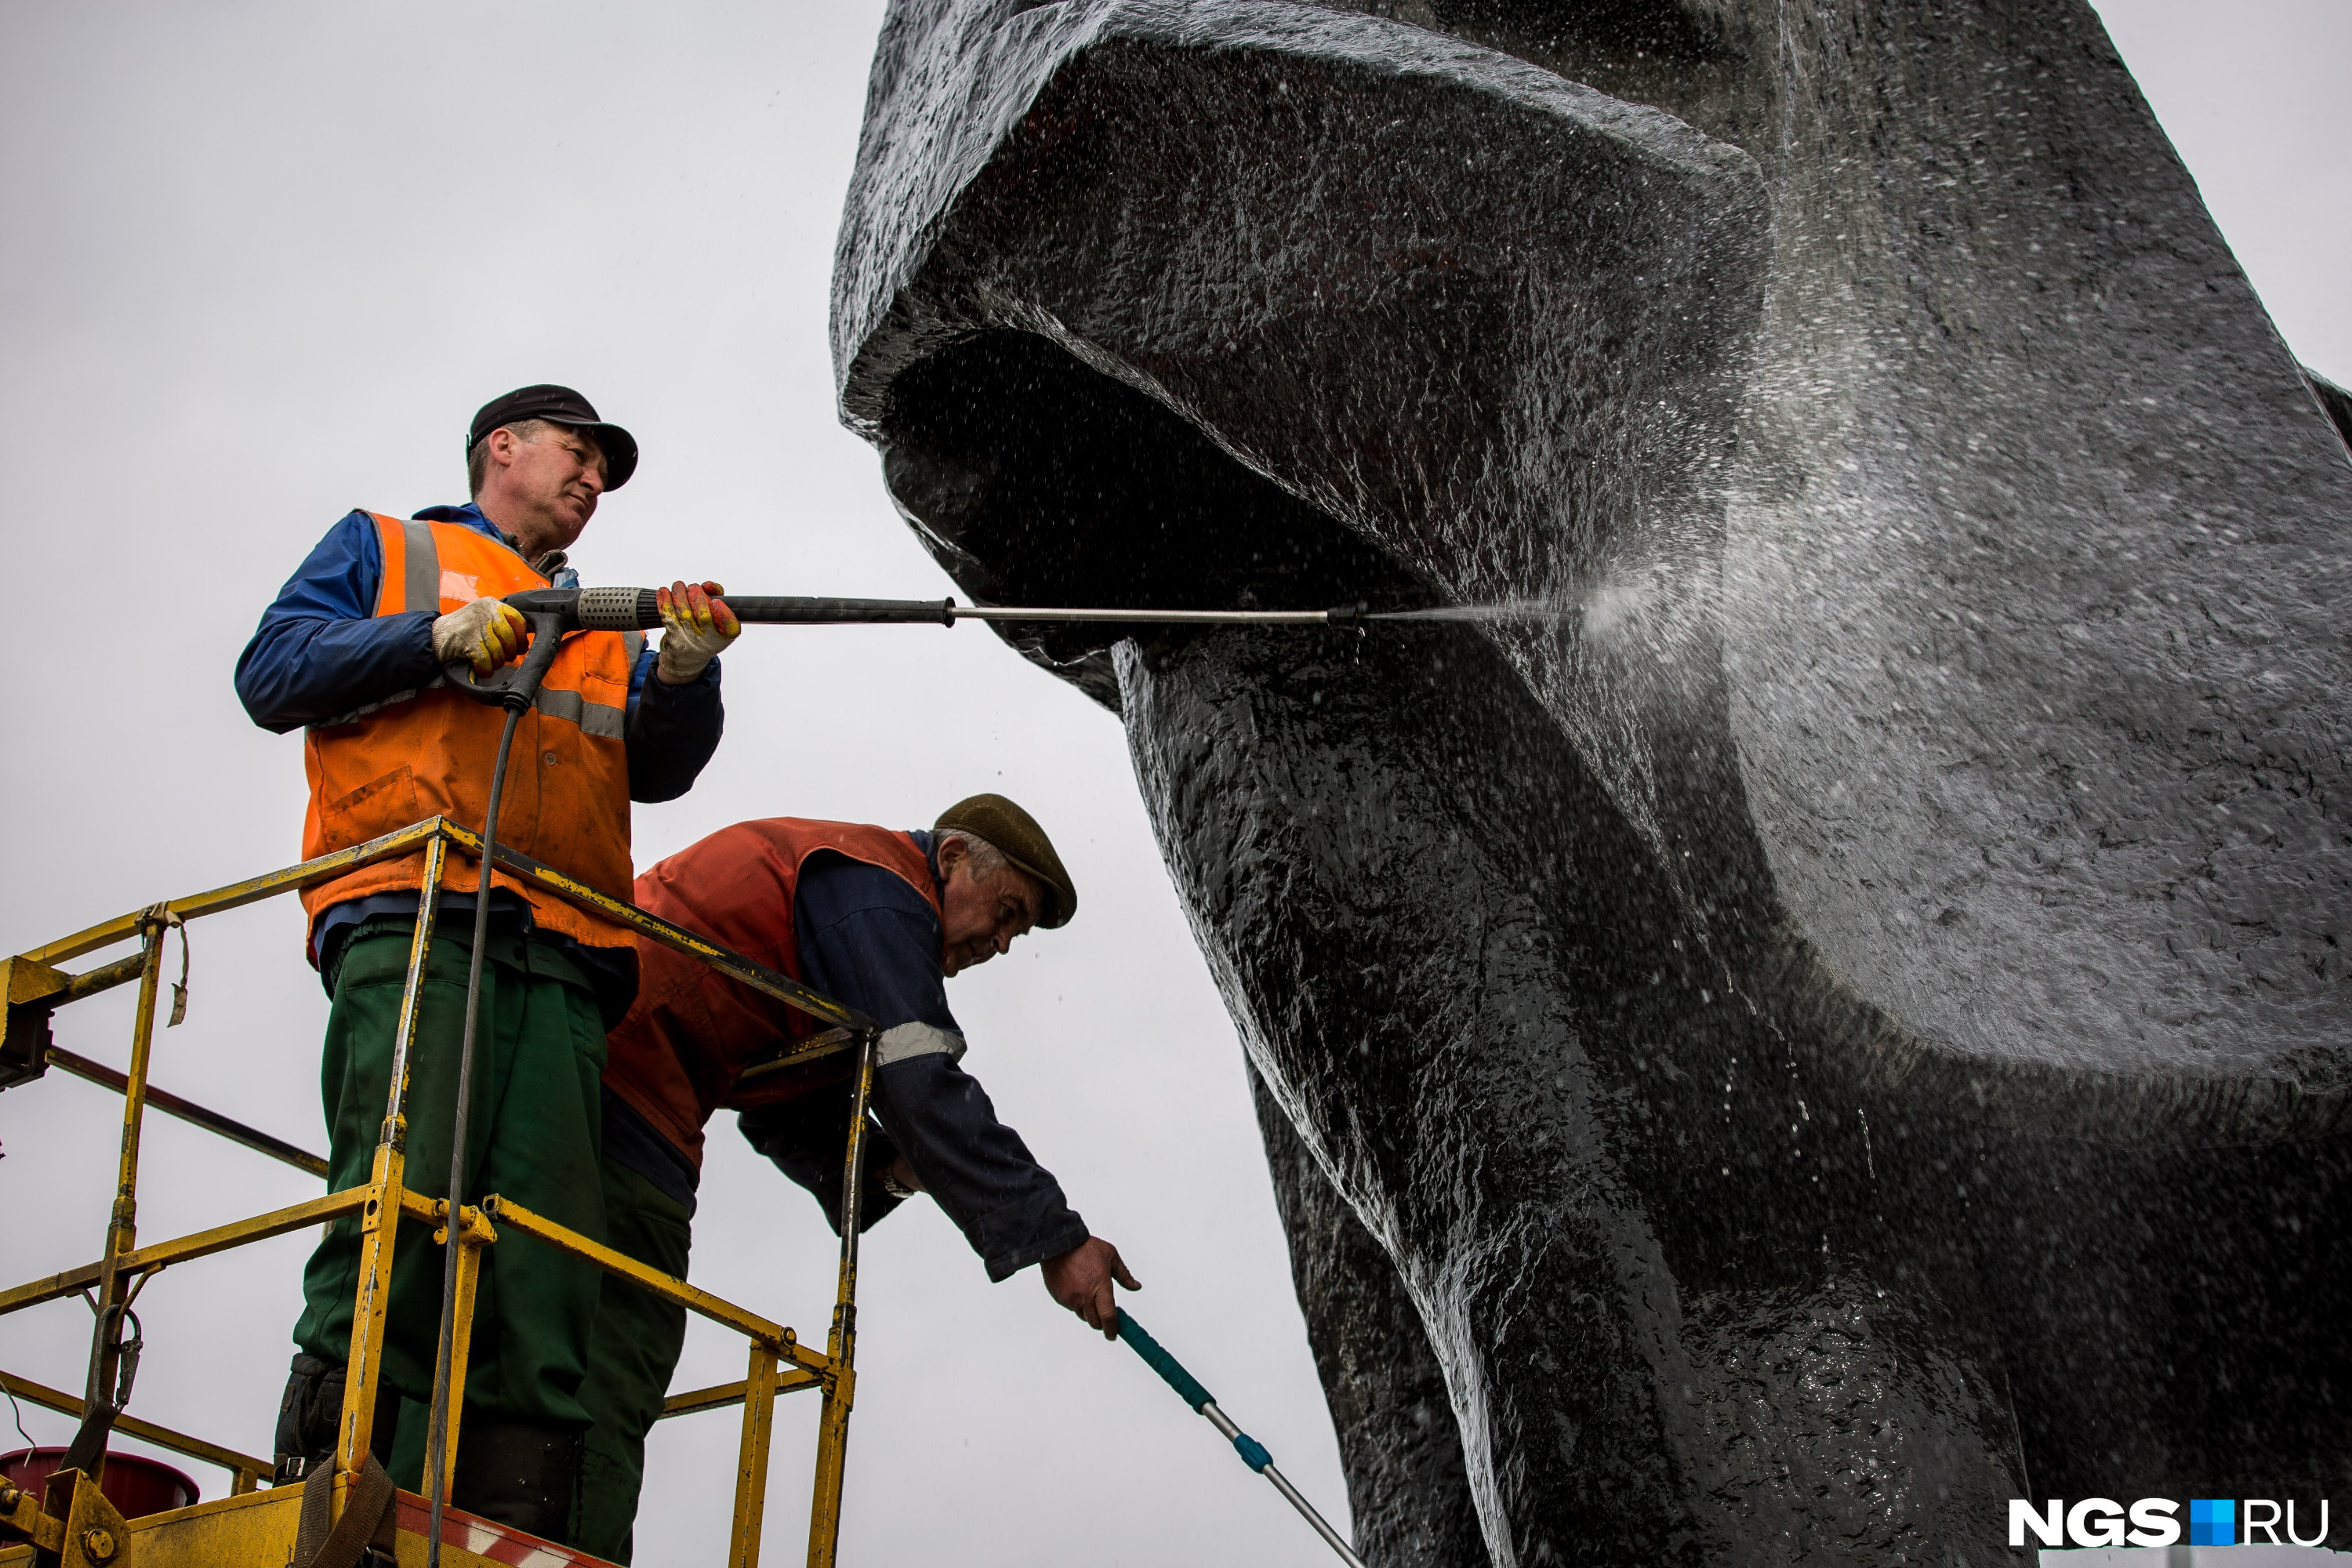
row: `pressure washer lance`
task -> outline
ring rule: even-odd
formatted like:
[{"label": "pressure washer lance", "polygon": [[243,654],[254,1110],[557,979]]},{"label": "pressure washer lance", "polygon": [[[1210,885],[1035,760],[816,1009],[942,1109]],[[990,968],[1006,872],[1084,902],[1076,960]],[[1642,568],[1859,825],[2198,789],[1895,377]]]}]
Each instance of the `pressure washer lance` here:
[{"label": "pressure washer lance", "polygon": [[1139,1324],[1130,1311],[1120,1309],[1118,1333],[1182,1398],[1232,1444],[1244,1464],[1264,1476],[1351,1568],[1366,1568],[1361,1559],[1273,1464],[1267,1448],[1242,1430],[1220,1408],[1206,1389]]},{"label": "pressure washer lance", "polygon": [[[1364,629],[1370,621],[1439,618],[1450,611],[1372,611],[1366,602],[1320,610],[1215,610],[963,605],[954,599],[912,600],[724,595],[724,602],[745,625],[810,625],[953,624],[965,619],[989,622],[1184,626],[1319,626]],[[513,702],[515,693],[526,689],[522,673],[553,637],[583,630],[655,630],[663,626],[655,589],[597,587],[526,590],[501,595],[502,602],[524,616],[534,641],[526,661],[478,680],[463,660],[443,666],[449,683],[484,700]],[[527,684],[535,692],[537,676]]]},{"label": "pressure washer lance", "polygon": [[[962,619],[1001,622],[1190,625],[1358,625],[1368,616],[1369,605],[1360,604],[1323,610],[1194,610],[963,605],[953,600],[907,600],[724,595],[724,601],[743,624],[936,624],[949,626]],[[503,602],[533,622],[534,636],[539,616],[557,616],[557,630],[654,630],[662,626],[655,589],[619,587],[530,589],[502,596]]]}]

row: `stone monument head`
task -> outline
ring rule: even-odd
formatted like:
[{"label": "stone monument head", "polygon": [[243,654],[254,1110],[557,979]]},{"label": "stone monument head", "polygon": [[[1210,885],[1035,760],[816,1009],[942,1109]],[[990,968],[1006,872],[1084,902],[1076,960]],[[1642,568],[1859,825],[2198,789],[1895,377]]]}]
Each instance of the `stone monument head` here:
[{"label": "stone monument head", "polygon": [[2351,726],[2352,472],[2343,433],[2281,343],[2089,8],[2077,0],[1291,4],[1265,0],[898,0],[882,34],[835,270],[835,346],[844,417],[876,444],[908,521],[969,593],[1002,602],[1449,607],[1459,618],[1346,637],[1255,630],[1120,639],[1082,628],[1013,628],[1029,657],[1122,713],[1162,849],[1244,1037],[1368,1557],[1391,1563],[2006,1561],[2008,1498],[2326,1494],[2347,1479],[2345,1138],[2352,822],[2341,776]]}]

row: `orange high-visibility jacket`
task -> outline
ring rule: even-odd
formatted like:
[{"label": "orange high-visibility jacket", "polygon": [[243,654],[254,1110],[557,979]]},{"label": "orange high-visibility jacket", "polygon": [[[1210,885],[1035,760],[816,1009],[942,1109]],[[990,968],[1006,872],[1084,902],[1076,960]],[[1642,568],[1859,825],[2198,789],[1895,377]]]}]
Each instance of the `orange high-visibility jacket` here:
[{"label": "orange high-visibility jacket", "polygon": [[[568,636],[518,729],[502,795],[497,840],[619,900],[629,898],[632,872],[625,715],[631,674],[644,646],[643,633],[584,632]],[[423,689],[396,694],[306,731],[305,757],[310,790],[302,854],[311,859],[439,814],[480,831],[505,710],[456,690],[438,676]],[[474,599],[550,585],[513,551],[464,524],[372,515],[379,531],[383,566],[375,613],[380,617],[422,609],[448,614]],[[421,850],[305,889],[300,896],[311,921],[337,903],[422,886]],[[529,901],[538,928],[599,947],[628,947],[632,935],[499,871],[492,886],[513,889]],[[477,889],[476,862],[450,855],[444,896]]]},{"label": "orange high-visibility jacket", "polygon": [[[820,1027],[811,1017],[663,945],[639,941],[639,988],[628,1015],[609,1033],[604,1082],[698,1167],[702,1160],[703,1126],[715,1111],[782,1102],[848,1078],[854,1060],[848,1052],[742,1081],[745,1070]],[[910,835],[877,826],[791,818],[748,821],[719,830],[649,868],[635,883],[636,905],[772,969],[804,981],[793,921],[798,881],[808,857],[826,849],[892,872],[910,884],[938,913],[940,902],[928,856]]]}]

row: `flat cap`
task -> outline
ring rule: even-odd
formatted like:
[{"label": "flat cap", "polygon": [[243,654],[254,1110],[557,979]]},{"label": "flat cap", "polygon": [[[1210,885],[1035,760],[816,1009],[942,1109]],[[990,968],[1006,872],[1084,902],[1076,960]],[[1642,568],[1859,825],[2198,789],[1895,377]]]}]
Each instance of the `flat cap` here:
[{"label": "flat cap", "polygon": [[980,837],[1001,851],[1009,862],[1044,884],[1048,893],[1048,905],[1038,923],[1042,929],[1054,929],[1066,924],[1075,912],[1077,900],[1074,883],[1042,826],[1022,807],[1001,795],[982,794],[962,800],[941,814],[935,824],[935,831],[957,830]]}]

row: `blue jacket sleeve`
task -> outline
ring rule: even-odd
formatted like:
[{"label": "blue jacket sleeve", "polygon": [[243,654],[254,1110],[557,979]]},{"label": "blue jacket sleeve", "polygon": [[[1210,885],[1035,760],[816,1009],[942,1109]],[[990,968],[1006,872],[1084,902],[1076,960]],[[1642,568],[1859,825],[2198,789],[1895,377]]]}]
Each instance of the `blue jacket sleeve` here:
[{"label": "blue jacket sleeve", "polygon": [[929,1052],[886,1064],[877,1073],[875,1101],[877,1118],[935,1200],[982,1258],[993,1282],[1081,1244],[1089,1235],[1083,1219],[1069,1206],[1056,1180],[1038,1164],[1016,1131],[999,1121],[985,1090],[945,1052]]},{"label": "blue jacket sleeve", "polygon": [[724,711],[720,695],[720,660],[715,658],[695,680],[677,687],[666,684],[656,677],[656,652],[649,646],[641,655],[632,674],[626,725],[626,742],[631,799],[648,803],[672,800],[687,793],[714,753],[723,732]]},{"label": "blue jacket sleeve", "polygon": [[[834,1233],[840,1234],[851,1091],[845,1082],[778,1104],[743,1111],[739,1123],[748,1142],[790,1179],[814,1196]],[[885,1130],[869,1122],[861,1190],[860,1231],[867,1230],[902,1201],[889,1194],[881,1180],[899,1152]]]},{"label": "blue jacket sleeve", "polygon": [[431,650],[432,611],[421,611],[379,618],[373,613],[383,569],[375,526],[366,513],[355,510],[338,522],[317,545],[267,610],[236,665],[235,679],[239,698],[255,724],[280,734],[427,684],[439,672]]},{"label": "blue jacket sleeve", "polygon": [[[1000,1122],[985,1090],[956,1062],[963,1042],[946,1001],[939,963],[940,931],[936,916],[916,892],[890,872],[834,856],[814,857],[804,868],[795,910],[797,942],[809,984],[864,1011],[900,1038],[886,1042],[886,1062],[877,1069],[874,1107],[892,1154],[903,1152],[925,1186],[998,1280],[1085,1241],[1088,1231],[1053,1176],[1039,1165],[1016,1131]],[[806,1101],[743,1113],[745,1135],[787,1173],[817,1194],[835,1225],[847,1130],[847,1095],[823,1110]],[[887,1156],[867,1161],[875,1197]]]}]

